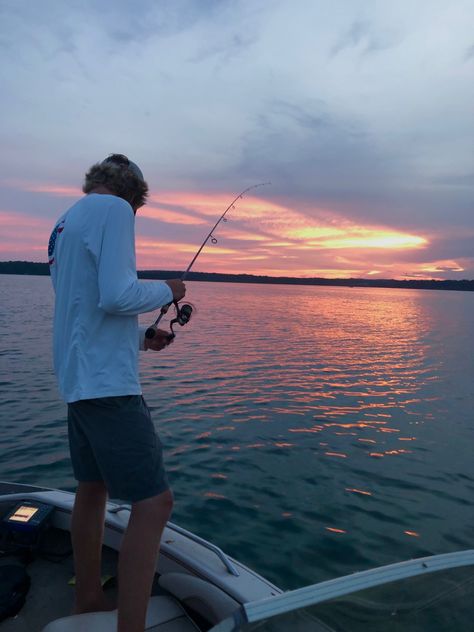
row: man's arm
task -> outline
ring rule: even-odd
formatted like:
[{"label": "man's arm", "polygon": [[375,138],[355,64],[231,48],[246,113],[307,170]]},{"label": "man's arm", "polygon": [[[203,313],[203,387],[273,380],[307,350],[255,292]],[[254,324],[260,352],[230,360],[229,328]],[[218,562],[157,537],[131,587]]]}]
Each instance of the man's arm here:
[{"label": "man's arm", "polygon": [[170,286],[164,281],[158,281],[142,282],[138,281],[136,270],[134,217],[132,209],[128,203],[119,198],[114,198],[109,207],[107,219],[98,260],[99,307],[107,312],[126,316],[149,312],[173,301],[173,292]]}]

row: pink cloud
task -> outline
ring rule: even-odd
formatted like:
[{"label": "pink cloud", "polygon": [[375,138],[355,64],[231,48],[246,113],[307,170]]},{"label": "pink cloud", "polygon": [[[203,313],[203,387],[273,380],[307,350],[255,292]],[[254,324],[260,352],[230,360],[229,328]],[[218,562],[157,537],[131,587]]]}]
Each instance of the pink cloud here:
[{"label": "pink cloud", "polygon": [[138,210],[139,217],[144,217],[158,221],[174,224],[195,225],[201,225],[206,224],[205,220],[176,211],[172,211],[163,207],[146,205]]},{"label": "pink cloud", "polygon": [[82,190],[80,187],[67,186],[63,185],[43,183],[31,182],[20,180],[10,180],[6,181],[3,181],[3,184],[9,187],[17,189],[21,191],[37,193],[42,193],[59,197],[79,197],[83,195]]},{"label": "pink cloud", "polygon": [[3,260],[10,259],[35,260],[36,261],[40,260],[47,261],[47,245],[51,229],[51,224],[48,220],[30,216],[26,214],[8,211],[0,211],[0,225],[1,229],[0,246],[0,255]]},{"label": "pink cloud", "polygon": [[[428,258],[431,242],[435,235],[426,236],[388,226],[356,225],[348,219],[322,208],[314,209],[313,219],[297,209],[260,198],[245,195],[229,213],[231,221],[218,227],[218,244],[207,243],[193,269],[197,271],[261,274],[272,276],[405,278],[409,275],[425,278],[448,276],[472,267],[472,260],[437,260]],[[231,200],[233,195],[172,192],[151,193],[151,204],[139,209],[136,248],[138,269],[183,269],[187,267],[203,239]],[[52,226],[51,220],[33,217],[28,214],[4,210],[0,212],[0,257],[45,261],[47,244]],[[20,183],[22,189],[57,196],[80,197],[80,189],[47,184]],[[139,221],[141,217],[156,221],[156,230],[153,223],[147,223],[147,234],[142,234]],[[413,255],[408,263],[404,252],[424,252],[417,261]],[[188,207],[194,214],[179,209]],[[163,229],[166,223],[172,228]],[[168,204],[177,208],[167,208]]]}]

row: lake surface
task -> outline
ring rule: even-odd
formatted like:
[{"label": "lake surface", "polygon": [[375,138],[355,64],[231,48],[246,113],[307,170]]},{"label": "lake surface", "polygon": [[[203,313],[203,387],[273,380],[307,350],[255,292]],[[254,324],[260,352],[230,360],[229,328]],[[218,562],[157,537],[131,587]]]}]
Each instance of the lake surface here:
[{"label": "lake surface", "polygon": [[[205,537],[286,589],[409,558],[473,547],[474,489],[473,431],[474,427],[474,294],[457,292],[188,282],[188,300],[197,307],[190,324],[178,329],[176,341],[164,352],[141,354],[142,387],[165,447],[166,462],[176,499],[173,521]],[[51,343],[53,296],[49,277],[0,276],[0,424],[2,443],[0,479],[74,490],[68,454],[64,404],[60,401],[52,368]],[[146,325],[153,319],[145,315],[141,320]]]}]

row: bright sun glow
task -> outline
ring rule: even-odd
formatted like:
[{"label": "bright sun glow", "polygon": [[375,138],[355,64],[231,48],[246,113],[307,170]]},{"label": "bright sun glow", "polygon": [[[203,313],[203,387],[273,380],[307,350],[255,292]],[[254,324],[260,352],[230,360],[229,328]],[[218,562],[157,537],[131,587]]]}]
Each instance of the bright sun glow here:
[{"label": "bright sun glow", "polygon": [[295,238],[303,241],[306,248],[312,247],[338,249],[371,249],[375,248],[388,249],[395,249],[418,248],[426,246],[428,242],[424,237],[376,228],[367,228],[344,225],[340,227],[319,227],[309,226],[290,230],[286,236]]},{"label": "bright sun glow", "polygon": [[362,235],[358,237],[352,236],[323,240],[322,246],[328,248],[345,248],[350,249],[355,248],[370,249],[374,248],[389,249],[396,249],[417,248],[425,246],[427,242],[426,238],[407,234],[385,232],[383,231],[370,233],[368,230],[366,235]]},{"label": "bright sun glow", "polygon": [[455,261],[451,260],[443,260],[424,265],[419,269],[423,272],[428,273],[453,272],[461,272],[465,269]]}]

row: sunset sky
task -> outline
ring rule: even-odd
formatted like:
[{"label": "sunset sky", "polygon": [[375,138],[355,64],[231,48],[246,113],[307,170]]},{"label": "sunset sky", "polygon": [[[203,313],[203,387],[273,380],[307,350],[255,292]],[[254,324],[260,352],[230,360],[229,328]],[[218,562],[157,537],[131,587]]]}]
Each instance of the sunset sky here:
[{"label": "sunset sky", "polygon": [[219,215],[240,191],[257,183],[272,182],[249,192],[229,214],[229,220],[216,231],[217,242],[205,248],[194,269],[198,271],[334,277],[474,279],[474,3],[470,0],[168,0],[41,0],[0,0],[1,87],[0,260],[47,261],[46,244],[56,218],[80,196],[84,171],[112,152],[124,153],[141,166],[150,187],[150,203],[138,212],[136,223],[138,269],[184,269]]}]

